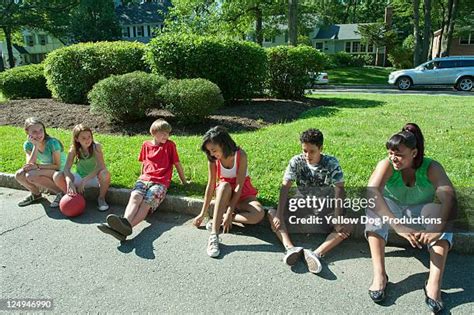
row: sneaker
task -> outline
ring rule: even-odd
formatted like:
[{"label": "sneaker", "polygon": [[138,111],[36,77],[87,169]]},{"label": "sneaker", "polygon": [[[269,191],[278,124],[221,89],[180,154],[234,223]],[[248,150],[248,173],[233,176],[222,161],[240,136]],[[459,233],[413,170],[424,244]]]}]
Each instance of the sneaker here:
[{"label": "sneaker", "polygon": [[208,256],[213,257],[213,258],[218,257],[220,253],[219,246],[219,240],[218,235],[214,234],[211,234],[209,238],[208,244],[207,251]]},{"label": "sneaker", "polygon": [[113,229],[108,225],[106,223],[102,223],[97,226],[98,229],[104,233],[111,235],[120,241],[124,241],[126,240],[126,236]]},{"label": "sneaker", "polygon": [[113,229],[117,231],[123,235],[127,236],[132,234],[132,227],[128,220],[122,217],[120,217],[114,214],[111,214],[107,216],[106,220],[108,225]]},{"label": "sneaker", "polygon": [[292,247],[288,249],[287,250],[283,259],[283,262],[290,266],[291,266],[295,265],[300,257],[303,250],[303,248],[301,247]]},{"label": "sneaker", "polygon": [[30,195],[29,195],[24,199],[18,203],[19,208],[20,207],[23,207],[34,203],[40,201],[38,200],[42,199],[42,194],[40,193],[37,195],[31,193]]},{"label": "sneaker", "polygon": [[316,274],[320,273],[322,269],[322,265],[320,261],[318,256],[313,252],[309,250],[305,249],[304,250],[304,258],[308,267],[308,269],[311,273]]},{"label": "sneaker", "polygon": [[55,208],[59,207],[60,202],[62,198],[65,195],[62,192],[57,194],[56,195],[55,199],[51,202],[50,206],[51,208]]},{"label": "sneaker", "polygon": [[98,198],[97,203],[98,201],[98,210],[101,211],[107,211],[109,209],[109,205],[106,202],[104,198]]}]

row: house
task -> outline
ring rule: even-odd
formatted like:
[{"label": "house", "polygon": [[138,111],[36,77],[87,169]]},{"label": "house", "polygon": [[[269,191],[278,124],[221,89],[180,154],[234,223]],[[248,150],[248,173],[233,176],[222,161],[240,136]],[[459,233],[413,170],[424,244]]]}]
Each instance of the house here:
[{"label": "house", "polygon": [[172,3],[168,0],[149,0],[147,1],[143,1],[139,4],[135,3],[123,4],[120,1],[116,2],[116,6],[115,11],[122,29],[122,40],[133,41],[137,41],[147,43],[153,38],[155,29],[163,29],[164,17]]},{"label": "house", "polygon": [[[44,31],[38,30],[39,31],[27,30],[26,29],[21,31],[23,39],[23,45],[12,44],[12,47],[15,65],[23,65],[42,62],[46,56],[46,54],[53,50],[64,46],[66,44],[59,39]],[[3,61],[5,68],[9,68],[8,55],[6,42],[0,42],[0,47]]]},{"label": "house", "polygon": [[[451,46],[449,55],[451,56],[470,55],[474,55],[474,31],[460,37],[453,37],[451,41]],[[441,34],[442,30],[441,29],[434,32],[432,46],[432,58],[440,57],[441,47]]]}]

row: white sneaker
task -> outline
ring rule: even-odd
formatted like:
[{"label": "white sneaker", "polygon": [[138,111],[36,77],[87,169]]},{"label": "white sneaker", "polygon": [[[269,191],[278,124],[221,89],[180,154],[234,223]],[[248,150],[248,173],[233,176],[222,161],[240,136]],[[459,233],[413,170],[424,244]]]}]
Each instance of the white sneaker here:
[{"label": "white sneaker", "polygon": [[311,273],[316,274],[320,273],[322,269],[322,265],[320,261],[318,256],[312,251],[305,249],[304,250],[304,258],[307,264],[308,268],[308,269]]},{"label": "white sneaker", "polygon": [[98,198],[98,210],[101,211],[107,211],[109,209],[109,205],[106,202],[104,198]]},{"label": "white sneaker", "polygon": [[210,232],[212,232],[212,220],[209,220],[206,224],[206,230]]},{"label": "white sneaker", "polygon": [[209,238],[208,244],[207,251],[208,256],[213,257],[213,258],[218,257],[220,253],[219,246],[219,239],[218,235],[214,234],[211,234]]},{"label": "white sneaker", "polygon": [[64,195],[62,192],[60,193],[58,193],[55,198],[51,203],[50,206],[51,208],[55,208],[59,207],[59,205],[61,200]]},{"label": "white sneaker", "polygon": [[301,247],[292,247],[288,249],[287,250],[283,259],[283,262],[290,266],[291,266],[295,265],[300,257],[303,250],[303,248]]}]

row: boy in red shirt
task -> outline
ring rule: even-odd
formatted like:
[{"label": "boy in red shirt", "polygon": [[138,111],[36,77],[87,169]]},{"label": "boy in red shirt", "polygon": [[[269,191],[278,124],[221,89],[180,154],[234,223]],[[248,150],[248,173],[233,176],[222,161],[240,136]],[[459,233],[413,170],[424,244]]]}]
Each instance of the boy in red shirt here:
[{"label": "boy in red shirt", "polygon": [[143,142],[138,160],[142,163],[141,174],[132,190],[130,198],[123,217],[120,217],[114,214],[107,216],[106,223],[101,224],[97,227],[103,232],[109,234],[121,241],[125,241],[126,237],[132,234],[132,228],[145,219],[148,214],[154,212],[164,199],[172,178],[173,166],[177,169],[180,180],[183,185],[187,183],[183,169],[180,163],[175,143],[168,139],[171,131],[171,125],[166,121],[159,119],[150,126],[150,132],[154,139]]}]

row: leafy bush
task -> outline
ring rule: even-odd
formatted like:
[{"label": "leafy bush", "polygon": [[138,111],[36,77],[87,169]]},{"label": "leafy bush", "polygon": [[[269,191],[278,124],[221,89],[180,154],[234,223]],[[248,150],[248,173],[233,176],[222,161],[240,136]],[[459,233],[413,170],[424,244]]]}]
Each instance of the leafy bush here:
[{"label": "leafy bush", "polygon": [[165,105],[165,108],[175,115],[178,120],[187,123],[193,123],[200,122],[206,117],[210,115],[224,104],[224,100],[221,91],[217,85],[205,79],[193,79],[171,80],[166,84],[161,87],[159,94]]},{"label": "leafy bush", "polygon": [[118,122],[128,120],[137,120],[145,117],[149,109],[160,106],[159,90],[167,81],[165,77],[138,71],[121,75],[114,75],[100,81],[94,85],[88,96],[90,103],[90,108],[91,112],[104,115],[110,121]]},{"label": "leafy bush", "polygon": [[329,63],[332,68],[349,67],[362,67],[366,64],[366,60],[364,56],[365,55],[352,55],[348,53],[344,52],[337,52],[337,53],[329,55],[328,54],[329,62]]},{"label": "leafy bush", "polygon": [[12,99],[27,98],[47,98],[51,97],[51,93],[46,86],[46,80],[43,74],[43,64],[33,64],[31,65],[19,66],[0,73],[0,89],[5,97]]},{"label": "leafy bush", "polygon": [[80,103],[82,104],[87,102],[87,94],[92,88],[95,83],[111,75],[118,75],[135,71],[146,71],[146,66],[143,60],[145,48],[144,44],[133,42],[99,42],[97,43],[82,43],[55,50],[47,55],[45,62],[45,74],[48,86],[51,91],[53,96],[67,103]]},{"label": "leafy bush", "polygon": [[396,47],[389,51],[388,55],[388,59],[396,69],[408,69],[413,67],[413,52],[410,48],[402,47]]},{"label": "leafy bush", "polygon": [[192,34],[167,33],[153,39],[147,47],[146,60],[153,71],[169,78],[181,79],[190,78],[204,78],[218,85],[226,100],[249,98],[262,92],[266,73],[266,57],[264,49],[254,43],[239,41],[208,36],[200,36]]},{"label": "leafy bush", "polygon": [[276,96],[282,98],[298,98],[303,96],[305,87],[311,82],[310,72],[319,73],[324,67],[327,59],[324,54],[309,46],[299,46],[295,47],[289,46],[277,46],[267,50],[269,66],[268,77],[268,83],[271,93]]}]

